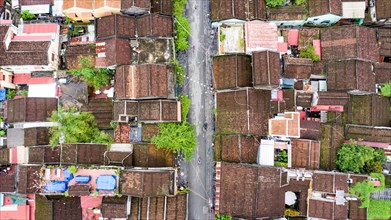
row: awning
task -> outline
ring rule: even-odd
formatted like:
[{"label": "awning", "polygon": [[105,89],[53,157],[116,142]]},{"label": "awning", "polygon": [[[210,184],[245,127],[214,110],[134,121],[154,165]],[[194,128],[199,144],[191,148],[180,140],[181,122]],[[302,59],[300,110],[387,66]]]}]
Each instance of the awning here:
[{"label": "awning", "polygon": [[49,14],[51,10],[50,11],[51,7],[49,4],[44,4],[42,5],[22,5],[21,10],[22,11],[26,11],[27,9],[30,13],[35,14]]}]

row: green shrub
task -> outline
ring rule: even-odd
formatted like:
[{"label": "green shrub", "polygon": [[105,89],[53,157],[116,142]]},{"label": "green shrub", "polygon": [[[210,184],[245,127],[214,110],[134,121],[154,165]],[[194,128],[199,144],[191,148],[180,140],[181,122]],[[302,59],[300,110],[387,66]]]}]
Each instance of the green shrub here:
[{"label": "green shrub", "polygon": [[14,90],[8,89],[7,91],[6,98],[7,100],[11,100],[14,99],[14,98],[17,94],[16,90]]},{"label": "green shrub", "polygon": [[231,216],[222,214],[216,214],[215,216],[216,220],[231,220]]},{"label": "green shrub", "polygon": [[391,217],[391,201],[381,200],[377,200],[371,199],[369,204],[368,211],[368,219],[372,220],[373,219],[390,219]]},{"label": "green shrub", "polygon": [[354,184],[354,186],[349,188],[349,194],[358,196],[359,200],[361,201],[361,205],[360,208],[365,208],[369,207],[370,203],[370,194],[384,189],[385,186],[384,175],[379,173],[372,173],[369,175],[373,178],[378,178],[381,184],[379,187],[375,187],[373,183],[371,181],[367,180]]},{"label": "green shrub", "polygon": [[381,87],[380,92],[381,94],[386,97],[391,97],[391,82],[385,84]]},{"label": "green shrub", "polygon": [[183,17],[184,9],[186,3],[187,5],[187,0],[174,0],[173,3],[173,14],[176,20],[175,24],[176,32],[176,37],[177,37],[175,41],[176,50],[179,51],[183,51],[187,50],[188,47],[188,43],[187,39],[190,35],[190,26],[187,18]]},{"label": "green shrub", "polygon": [[24,10],[26,11],[22,11],[21,16],[23,20],[31,20],[35,18],[36,16],[33,14],[28,11],[30,10]]},{"label": "green shrub", "polygon": [[183,94],[179,97],[179,98],[181,102],[182,106],[182,121],[185,122],[187,121],[187,118],[190,106],[190,100],[187,95]]},{"label": "green shrub", "polygon": [[177,85],[178,83],[180,87],[183,87],[184,83],[185,76],[184,74],[184,70],[182,66],[180,65],[179,61],[175,59],[171,59],[171,63],[175,65],[176,75],[176,79]]},{"label": "green shrub", "polygon": [[79,60],[81,67],[82,68],[74,69],[73,69],[68,72],[72,75],[80,77],[90,86],[97,90],[105,86],[109,85],[111,77],[113,76],[113,74],[110,69],[102,68],[95,68],[88,58],[84,57]]},{"label": "green shrub", "polygon": [[72,165],[73,166],[69,166],[68,169],[70,173],[75,174],[78,170],[78,168],[76,166]]},{"label": "green shrub", "polygon": [[315,52],[315,50],[313,46],[311,45],[309,45],[303,49],[300,50],[300,57],[303,58],[308,58],[313,60],[314,61],[319,61],[320,59],[320,58]]},{"label": "green shrub", "polygon": [[281,6],[285,4],[285,0],[266,0],[266,4],[267,6],[272,8],[274,7]]}]

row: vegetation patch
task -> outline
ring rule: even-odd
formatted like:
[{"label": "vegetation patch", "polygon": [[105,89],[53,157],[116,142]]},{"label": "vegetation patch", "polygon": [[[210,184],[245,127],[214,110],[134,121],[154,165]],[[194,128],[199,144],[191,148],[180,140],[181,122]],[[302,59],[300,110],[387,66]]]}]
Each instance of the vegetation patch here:
[{"label": "vegetation patch", "polygon": [[184,72],[184,68],[180,65],[179,61],[175,59],[171,59],[171,63],[175,65],[176,77],[176,83],[181,87],[183,87],[184,83],[185,76]]},{"label": "vegetation patch", "polygon": [[216,214],[215,216],[216,220],[231,220],[231,216],[222,214]]},{"label": "vegetation patch", "polygon": [[283,6],[285,4],[285,0],[266,0],[266,5],[269,7],[274,8],[272,7]]},{"label": "vegetation patch", "polygon": [[369,204],[368,211],[368,219],[390,219],[391,217],[391,201],[381,200],[377,200],[371,199]]},{"label": "vegetation patch", "polygon": [[111,70],[104,68],[95,68],[89,60],[88,58],[84,57],[79,60],[81,67],[82,68],[74,69],[70,70],[69,72],[70,74],[75,76],[80,77],[91,87],[92,87],[96,90],[98,90],[103,87],[109,85],[111,77],[113,76],[113,74]]},{"label": "vegetation patch", "polygon": [[58,123],[58,126],[52,127],[49,128],[50,138],[50,145],[53,147],[59,144],[61,138],[63,143],[97,143],[106,144],[110,145],[113,141],[113,139],[109,134],[99,130],[97,126],[97,123],[92,113],[86,112],[77,112],[74,108],[67,111],[60,107],[58,111],[54,111],[48,119],[50,122],[54,122]]},{"label": "vegetation patch", "polygon": [[30,13],[30,11],[28,10],[23,11],[21,12],[21,16],[23,20],[31,20],[36,18],[35,14]]},{"label": "vegetation patch", "polygon": [[185,5],[186,5],[188,1],[186,0],[174,0],[173,3],[173,14],[175,18],[176,22],[175,21],[176,35],[175,45],[177,51],[183,51],[187,50],[188,46],[188,38],[190,35],[190,26],[187,18],[183,17]]},{"label": "vegetation patch", "polygon": [[340,171],[346,172],[349,171],[357,173],[372,173],[370,172],[378,173],[382,173],[382,164],[386,162],[386,157],[383,149],[377,148],[376,149],[363,145],[357,144],[357,142],[351,140],[349,143],[344,143],[338,151],[337,154],[337,158],[336,163]]},{"label": "vegetation patch", "polygon": [[383,96],[387,97],[391,97],[391,82],[384,84],[381,88],[380,92]]},{"label": "vegetation patch", "polygon": [[375,187],[373,183],[369,180],[365,180],[361,182],[356,183],[353,187],[350,187],[349,192],[349,194],[357,196],[361,202],[361,204],[360,208],[368,208],[370,205],[370,194],[384,189],[385,187],[384,175],[380,173],[371,173],[370,176],[372,178],[376,178],[380,181],[381,185],[379,187]]},{"label": "vegetation patch", "polygon": [[190,103],[190,99],[186,95],[182,95],[180,98],[182,102],[182,115],[183,119],[181,123],[159,123],[159,133],[151,138],[151,142],[155,144],[158,149],[167,149],[172,151],[178,153],[182,152],[185,160],[192,160],[193,154],[196,147],[196,137],[195,133],[194,128],[191,124],[186,121],[189,109]]},{"label": "vegetation patch", "polygon": [[313,60],[314,61],[319,61],[320,59],[319,55],[316,54],[315,51],[314,47],[311,45],[306,46],[303,50],[302,48],[300,51],[300,57],[303,58],[308,58]]}]

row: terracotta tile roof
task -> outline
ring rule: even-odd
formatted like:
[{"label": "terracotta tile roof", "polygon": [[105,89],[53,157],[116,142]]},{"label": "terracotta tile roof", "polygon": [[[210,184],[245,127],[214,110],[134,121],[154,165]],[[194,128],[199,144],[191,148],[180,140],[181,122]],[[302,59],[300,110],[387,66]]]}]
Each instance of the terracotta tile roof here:
[{"label": "terracotta tile roof", "polygon": [[390,126],[390,114],[389,110],[390,106],[389,98],[375,94],[365,94],[367,95],[360,94],[356,95],[352,94],[350,96],[350,100],[348,104],[347,115],[347,120],[349,124],[353,124],[373,126]]},{"label": "terracotta tile roof", "polygon": [[221,165],[220,192],[219,207],[219,212],[222,214],[227,214],[233,217],[237,217],[249,219],[265,217],[275,217],[283,215],[284,209],[284,190],[281,186],[285,175],[285,181],[287,181],[287,175],[282,172],[281,168],[273,167],[264,167],[255,165],[231,163],[222,162]]},{"label": "terracotta tile roof", "polygon": [[387,127],[376,127],[370,126],[356,125],[348,124],[346,127],[346,139],[361,139],[364,141],[382,142],[391,144],[391,129]]},{"label": "terracotta tile roof", "polygon": [[308,216],[313,218],[328,219],[347,219],[348,215],[347,205],[336,205],[335,202],[331,201],[318,200],[310,199],[309,202],[309,211]]},{"label": "terracotta tile roof", "polygon": [[[151,2],[151,12],[153,13],[169,15],[172,15],[173,8],[173,4],[172,0],[155,0]],[[146,1],[144,0],[139,0],[142,1]]]},{"label": "terracotta tile roof", "polygon": [[149,101],[115,101],[113,105],[114,105],[113,110],[113,120],[118,121],[122,121],[119,120],[121,115],[131,117],[138,116],[138,121],[159,122],[181,121],[180,115],[180,111],[179,102],[174,100],[151,100]]},{"label": "terracotta tile roof", "polygon": [[349,100],[349,96],[347,92],[338,92],[328,91],[326,92],[318,92],[319,97],[317,105],[341,105],[345,106],[348,102]]},{"label": "terracotta tile roof", "polygon": [[117,15],[113,15],[107,16],[97,19],[96,23],[97,23],[96,31],[97,37],[98,40],[105,39],[109,37],[127,37],[125,38],[135,37],[136,33],[136,18],[132,16],[121,15],[115,14]]},{"label": "terracotta tile roof", "polygon": [[127,218],[127,198],[125,197],[120,197],[122,198],[116,197],[103,197],[102,204],[102,217],[107,218]]},{"label": "terracotta tile roof", "polygon": [[16,187],[15,174],[6,174],[0,173],[0,192],[15,192]]},{"label": "terracotta tile roof", "polygon": [[306,18],[306,12],[303,6],[282,6],[284,7],[280,7],[270,8],[268,10],[268,19],[273,20],[278,20],[282,21],[291,20],[305,20]]},{"label": "terracotta tile roof", "polygon": [[171,16],[162,15],[156,14],[149,14],[138,17],[137,18],[137,31],[138,37],[172,37],[173,35],[173,21]]},{"label": "terracotta tile roof", "polygon": [[49,61],[48,50],[51,43],[50,41],[12,41],[9,45],[8,50],[0,49],[0,65],[48,65]]},{"label": "terracotta tile roof", "polygon": [[67,68],[68,69],[74,69],[79,68],[81,67],[79,61],[82,58],[88,58],[90,62],[94,65],[95,65],[95,57],[96,55],[95,44],[77,44],[75,45],[68,45],[66,48],[65,53],[65,57]]},{"label": "terracotta tile roof", "polygon": [[252,79],[251,66],[251,57],[247,55],[227,55],[223,56],[217,56],[213,57],[213,72],[214,86],[216,90],[224,89],[228,89],[240,87],[245,87],[252,86],[251,77]]},{"label": "terracotta tile roof", "polygon": [[39,192],[40,188],[38,187],[39,185],[39,179],[40,179],[39,175],[41,167],[39,166],[25,166],[19,165],[17,175],[18,184],[17,185],[17,191],[18,193],[27,194],[34,194],[38,192]]},{"label": "terracotta tile roof", "polygon": [[8,130],[8,132],[7,137],[8,135],[7,143],[8,147],[25,146],[49,145],[49,132],[47,127],[34,127],[32,128],[13,128]]},{"label": "terracotta tile roof", "polygon": [[174,156],[173,152],[168,150],[162,149],[157,149],[155,145],[153,144],[134,144],[133,147],[133,153],[132,155],[133,159],[132,159],[134,168],[135,167],[173,167],[174,165]]},{"label": "terracotta tile roof", "polygon": [[20,99],[8,100],[7,103],[7,123],[24,122],[47,121],[47,118],[51,115],[52,111],[57,110],[57,99],[53,98],[18,98]]},{"label": "terracotta tile roof", "polygon": [[342,7],[341,0],[312,0],[308,2],[310,4],[308,5],[309,11],[309,16],[317,16],[326,14],[331,13],[337,15],[342,15]]},{"label": "terracotta tile roof", "polygon": [[[127,9],[132,7],[143,8],[150,8],[151,6],[151,2],[155,2],[157,1],[145,0],[121,0],[121,9]],[[159,2],[158,0],[157,2]]]},{"label": "terracotta tile roof", "polygon": [[83,164],[90,165],[88,164],[103,165],[104,163],[104,154],[107,149],[107,145],[101,144],[64,144],[62,148],[63,152],[62,153],[62,159],[64,164]]},{"label": "terracotta tile roof", "polygon": [[305,79],[309,79],[310,76],[312,72],[313,62],[311,59],[301,58],[294,58],[286,56],[285,57],[285,61],[283,77],[288,78]]},{"label": "terracotta tile roof", "polygon": [[339,27],[323,29],[321,31],[322,60],[328,60],[351,59],[358,58],[375,62],[379,60],[379,50],[376,37],[376,30],[365,27],[357,26],[343,26]]},{"label": "terracotta tile roof", "polygon": [[256,152],[258,152],[259,142],[260,138],[256,136],[238,135],[218,135],[215,139],[215,155],[217,161],[234,162],[239,163],[257,163],[257,156]]},{"label": "terracotta tile roof", "polygon": [[253,82],[254,86],[258,86],[271,85],[278,86],[279,84],[280,75],[282,71],[282,66],[280,60],[279,53],[274,52],[270,51],[261,51],[259,52],[253,52],[252,57],[252,68]]},{"label": "terracotta tile roof", "polygon": [[68,191],[70,196],[89,196],[90,194],[90,185],[85,185],[79,184],[81,185],[73,185],[69,186],[69,187]]},{"label": "terracotta tile roof", "polygon": [[305,139],[316,140],[320,140],[321,136],[320,123],[320,121],[302,120],[300,122],[300,138]]},{"label": "terracotta tile roof", "polygon": [[300,114],[297,112],[285,112],[283,117],[278,117],[271,119],[269,119],[269,135],[274,136],[296,137],[300,137]]},{"label": "terracotta tile roof", "polygon": [[116,99],[135,99],[158,98],[174,98],[175,94],[174,88],[175,80],[175,72],[174,67],[170,65],[152,64],[142,64],[144,65],[128,66],[121,66],[116,69],[115,94]]},{"label": "terracotta tile roof", "polygon": [[391,80],[391,63],[376,63],[375,66],[375,71],[374,69],[376,76],[376,83],[380,84],[384,84],[390,82]]},{"label": "terracotta tile roof", "polygon": [[376,0],[375,4],[376,12],[376,19],[379,20],[384,19],[391,18],[391,5],[389,1],[387,0]]},{"label": "terracotta tile roof", "polygon": [[307,140],[301,139],[295,139],[293,140],[292,141],[292,167],[295,168],[305,168],[311,170],[315,170],[319,169],[320,149],[320,142],[318,141]]},{"label": "terracotta tile roof", "polygon": [[[115,129],[114,131],[115,143],[130,143],[130,127],[128,123],[127,122],[125,123],[119,123],[119,124]],[[115,117],[114,120],[115,122]]]},{"label": "terracotta tile roof", "polygon": [[[376,30],[378,31],[377,32],[379,40],[380,51],[380,55],[385,56],[391,56],[391,28],[380,28]],[[390,16],[391,18],[391,15]]]},{"label": "terracotta tile roof", "polygon": [[152,197],[174,195],[175,189],[174,190],[175,175],[175,171],[171,170],[126,170],[121,174],[120,183],[120,190],[121,194],[125,195],[129,195],[137,197],[141,197],[152,196]]},{"label": "terracotta tile roof", "polygon": [[211,0],[211,16],[213,21],[228,19],[233,18],[248,20],[257,19],[266,19],[266,3],[262,0],[257,0],[253,1],[249,0],[245,0],[245,2],[242,0]]},{"label": "terracotta tile roof", "polygon": [[376,81],[375,75],[372,71],[372,63],[364,61],[356,60],[343,60],[341,61],[332,61],[327,64],[327,74],[328,78],[327,82],[327,86],[329,90],[340,91],[354,90],[369,91],[375,91],[375,87]]},{"label": "terracotta tile roof", "polygon": [[218,132],[235,133],[246,133],[258,135],[267,135],[268,120],[271,116],[269,102],[271,98],[271,90],[264,90],[249,88],[241,90],[222,92],[218,92],[216,95],[216,102],[218,115],[216,123],[216,129]]},{"label": "terracotta tile roof", "polygon": [[148,217],[152,219],[164,219],[165,216],[167,220],[168,219],[174,219],[183,220],[187,219],[186,212],[187,214],[187,194],[179,194],[173,197],[152,197],[140,198],[132,197],[131,202],[131,211],[129,219],[146,219],[148,215]]},{"label": "terracotta tile roof", "polygon": [[278,38],[278,34],[277,25],[273,23],[269,22],[259,21],[249,21],[245,23],[245,32],[246,40],[245,38],[246,49],[246,53],[253,51],[261,50],[264,49],[268,49],[276,51],[277,50]]},{"label": "terracotta tile roof", "polygon": [[61,198],[57,200],[53,200],[53,219],[59,220],[82,219],[82,213],[81,202],[80,197],[61,197]]}]

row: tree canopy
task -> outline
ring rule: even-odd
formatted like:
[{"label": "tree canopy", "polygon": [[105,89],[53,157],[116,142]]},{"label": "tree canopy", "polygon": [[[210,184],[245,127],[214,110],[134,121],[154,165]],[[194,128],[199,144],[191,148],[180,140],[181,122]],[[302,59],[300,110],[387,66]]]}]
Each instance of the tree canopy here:
[{"label": "tree canopy", "polygon": [[49,131],[50,135],[50,145],[54,147],[60,143],[60,138],[63,137],[64,139],[63,143],[96,143],[109,144],[113,143],[113,138],[108,134],[98,129],[96,121],[94,117],[91,113],[87,112],[78,112],[74,109],[67,111],[60,107],[58,111],[54,111],[49,119],[49,121],[58,123],[58,126],[50,127]]},{"label": "tree canopy", "polygon": [[68,72],[72,75],[80,77],[90,86],[97,90],[105,86],[109,85],[110,81],[111,78],[113,74],[112,73],[109,69],[103,68],[95,68],[88,58],[84,57],[79,60],[81,67],[82,68],[74,69],[73,69]]},{"label": "tree canopy", "polygon": [[336,163],[340,171],[346,172],[349,171],[357,173],[366,173],[375,172],[382,173],[382,164],[386,161],[386,157],[383,149],[376,149],[363,145],[358,145],[356,141],[351,141],[348,143],[344,143],[338,151],[337,154],[337,158]]},{"label": "tree canopy", "polygon": [[152,143],[156,144],[157,148],[160,149],[162,148],[171,150],[174,152],[178,153],[182,152],[185,160],[191,160],[193,155],[194,150],[196,147],[196,137],[194,129],[192,125],[186,122],[189,109],[190,105],[190,99],[185,95],[181,95],[180,98],[182,102],[182,123],[159,123],[159,133],[152,138],[151,141]]},{"label": "tree canopy", "polygon": [[368,219],[390,219],[391,217],[391,201],[370,199],[370,203],[368,209]]},{"label": "tree canopy", "polygon": [[384,189],[385,187],[385,178],[383,174],[379,173],[371,173],[370,176],[372,178],[378,178],[381,184],[379,187],[375,187],[373,183],[371,181],[367,180],[354,184],[354,186],[349,188],[349,194],[358,196],[359,200],[361,201],[361,205],[360,208],[366,208],[370,206],[370,197],[371,193],[377,192]]}]

